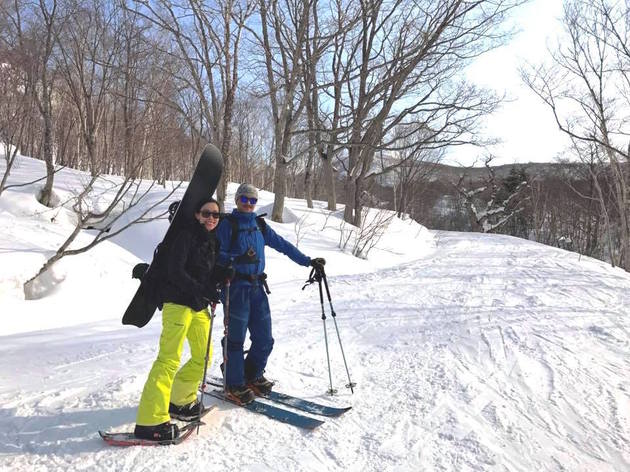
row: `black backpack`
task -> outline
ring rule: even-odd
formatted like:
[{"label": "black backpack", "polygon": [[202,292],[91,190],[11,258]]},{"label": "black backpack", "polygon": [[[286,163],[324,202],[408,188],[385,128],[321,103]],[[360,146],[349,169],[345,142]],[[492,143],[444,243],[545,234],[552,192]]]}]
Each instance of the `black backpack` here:
[{"label": "black backpack", "polygon": [[[248,231],[239,229],[237,220],[230,214],[228,214],[223,217],[231,224],[231,234],[230,245],[229,249],[231,250],[235,243],[238,237],[238,232]],[[256,221],[258,228],[264,237],[267,229],[267,224],[264,217],[268,214],[264,213],[257,216]]]}]

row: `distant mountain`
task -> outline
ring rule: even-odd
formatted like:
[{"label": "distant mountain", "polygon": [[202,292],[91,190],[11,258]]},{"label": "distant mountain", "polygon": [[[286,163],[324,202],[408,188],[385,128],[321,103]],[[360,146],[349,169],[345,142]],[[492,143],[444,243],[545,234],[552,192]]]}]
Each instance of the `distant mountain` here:
[{"label": "distant mountain", "polygon": [[[579,163],[520,163],[518,164],[508,164],[496,166],[491,166],[498,178],[504,178],[508,176],[513,169],[525,169],[528,175],[535,176],[564,175],[568,173],[577,173]],[[432,180],[440,180],[457,181],[463,174],[474,180],[485,178],[488,174],[487,170],[484,166],[478,167],[463,167],[440,164],[424,164],[433,168]]]}]

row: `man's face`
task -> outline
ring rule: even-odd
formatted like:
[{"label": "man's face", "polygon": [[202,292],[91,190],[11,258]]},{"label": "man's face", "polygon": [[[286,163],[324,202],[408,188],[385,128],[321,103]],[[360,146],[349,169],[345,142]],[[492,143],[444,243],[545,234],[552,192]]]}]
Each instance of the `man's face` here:
[{"label": "man's face", "polygon": [[246,213],[250,213],[254,211],[257,201],[257,199],[253,197],[249,197],[244,195],[238,197],[237,202],[236,200],[237,210],[240,212]]}]

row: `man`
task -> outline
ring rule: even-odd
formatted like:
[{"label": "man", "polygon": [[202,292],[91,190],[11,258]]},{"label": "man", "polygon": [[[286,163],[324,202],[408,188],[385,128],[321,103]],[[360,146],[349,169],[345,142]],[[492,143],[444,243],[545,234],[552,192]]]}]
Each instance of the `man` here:
[{"label": "man", "polygon": [[[258,198],[258,191],[252,184],[240,184],[235,195],[236,209],[221,222],[217,230],[217,238],[220,246],[218,260],[218,264],[232,269],[224,272],[234,274],[229,293],[229,308],[226,346],[225,375],[227,398],[240,404],[245,404],[253,401],[256,395],[268,395],[274,384],[262,375],[272,350],[274,341],[272,337],[270,312],[267,294],[264,247],[267,245],[284,254],[298,264],[322,269],[325,263],[323,258],[312,259],[304,254],[266,225],[262,218],[258,218],[254,211]],[[244,358],[243,347],[248,328],[250,332],[251,345],[248,355]],[[225,291],[223,296],[225,304]]]}]

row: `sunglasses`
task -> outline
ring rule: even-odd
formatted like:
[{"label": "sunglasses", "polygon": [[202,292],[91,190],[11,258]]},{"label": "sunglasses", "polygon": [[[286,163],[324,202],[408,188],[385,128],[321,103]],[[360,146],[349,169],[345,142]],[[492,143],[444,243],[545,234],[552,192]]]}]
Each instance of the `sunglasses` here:
[{"label": "sunglasses", "polygon": [[200,213],[200,215],[204,218],[208,218],[212,217],[216,219],[220,218],[220,214],[219,212],[215,212],[208,210],[202,210]]},{"label": "sunglasses", "polygon": [[245,204],[248,203],[252,205],[256,205],[257,201],[257,198],[249,197],[242,195],[244,196],[240,196],[240,202]]}]

